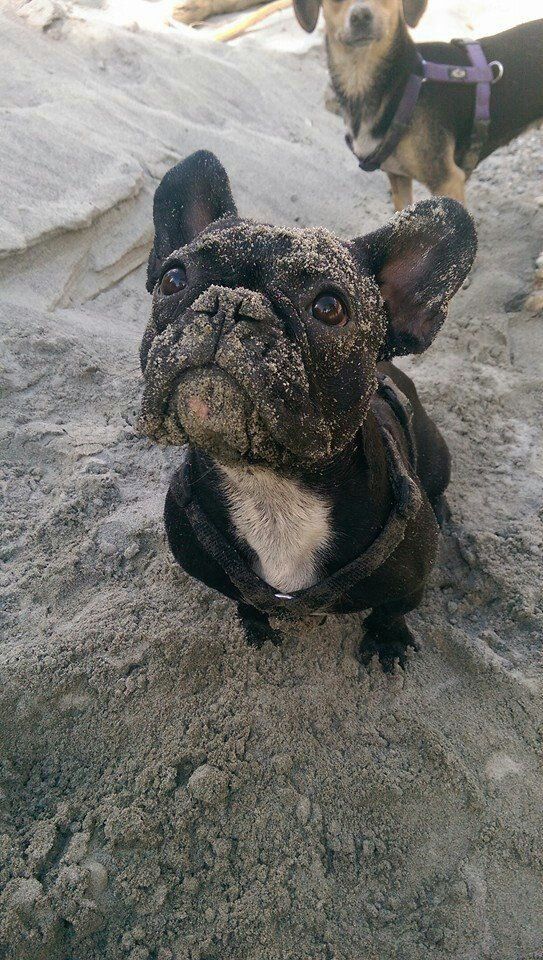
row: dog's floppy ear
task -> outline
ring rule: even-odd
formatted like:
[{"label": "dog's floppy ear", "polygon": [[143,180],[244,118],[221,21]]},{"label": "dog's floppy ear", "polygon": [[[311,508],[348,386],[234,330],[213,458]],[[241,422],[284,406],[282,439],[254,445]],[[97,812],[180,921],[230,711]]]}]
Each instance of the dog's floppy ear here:
[{"label": "dog's floppy ear", "polygon": [[354,248],[362,264],[370,270],[377,280],[388,317],[387,334],[380,353],[380,359],[388,359],[394,356],[420,353],[428,348],[437,334],[447,315],[448,303],[464,281],[472,266],[477,248],[477,236],[472,218],[461,204],[449,198],[435,198],[423,201],[399,213],[386,225],[372,234],[354,241]]},{"label": "dog's floppy ear", "polygon": [[236,214],[236,207],[232,196],[226,171],[213,153],[202,150],[194,153],[168,171],[155,192],[153,210],[155,237],[148,261],[147,280],[147,291],[152,292],[159,275],[162,263],[174,251],[188,243],[211,223],[227,215]]},{"label": "dog's floppy ear", "polygon": [[321,0],[294,0],[294,10],[297,21],[306,32],[310,33],[314,31],[318,20],[321,2]]},{"label": "dog's floppy ear", "polygon": [[405,22],[412,28],[417,26],[425,11],[427,6],[428,0],[403,0],[403,7]]}]

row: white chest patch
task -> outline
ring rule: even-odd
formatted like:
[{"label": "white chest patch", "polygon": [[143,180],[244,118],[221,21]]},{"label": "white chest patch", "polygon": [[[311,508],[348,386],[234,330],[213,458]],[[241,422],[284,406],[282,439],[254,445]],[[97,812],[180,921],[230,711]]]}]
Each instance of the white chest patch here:
[{"label": "white chest patch", "polygon": [[379,146],[381,141],[372,136],[370,130],[371,125],[362,121],[356,139],[353,140],[353,147],[357,157],[364,159],[368,156]]},{"label": "white chest patch", "polygon": [[325,499],[305,489],[296,482],[279,476],[270,470],[250,467],[220,467],[232,523],[239,537],[253,549],[258,559],[253,568],[259,576],[277,590],[288,593],[309,587],[317,581],[319,573],[319,560],[332,538],[330,522],[331,506]]},{"label": "white chest patch", "polygon": [[[353,142],[354,152],[359,159],[365,159],[369,156],[380,146],[382,141],[373,137],[370,131],[370,124],[366,124],[362,121],[357,137]],[[381,167],[384,171],[399,175],[408,175],[408,171],[406,171],[393,152],[382,164]]]}]

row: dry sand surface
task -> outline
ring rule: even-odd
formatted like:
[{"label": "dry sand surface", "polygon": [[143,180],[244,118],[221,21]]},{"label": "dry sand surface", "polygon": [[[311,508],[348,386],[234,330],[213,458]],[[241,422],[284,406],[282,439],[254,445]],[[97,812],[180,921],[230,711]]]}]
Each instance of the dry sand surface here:
[{"label": "dry sand surface", "polygon": [[[215,150],[230,171],[241,212],[285,224],[322,224],[346,236],[366,232],[390,215],[385,177],[360,173],[342,142],[341,122],[322,108],[325,73],[320,36],[303,38],[285,13],[270,27],[225,48],[182,30],[114,25],[91,0],[67,19],[59,2],[44,31],[4,2],[1,17],[0,205],[3,418],[1,451],[4,500],[0,725],[0,957],[18,960],[530,960],[543,957],[543,855],[541,525],[543,323],[520,306],[542,246],[543,132],[531,132],[489,159],[474,176],[468,194],[480,233],[479,260],[435,345],[423,358],[405,363],[453,449],[452,518],[425,602],[410,621],[424,649],[393,676],[361,669],[354,656],[361,620],[352,616],[258,651],[247,647],[231,603],[187,578],[172,562],[164,543],[161,515],[167,481],[179,455],[153,447],[134,432],[140,392],[137,349],[149,310],[142,265],[151,239],[151,198],[158,179],[178,158],[201,146]],[[453,28],[469,27],[474,4],[447,4]],[[509,22],[528,8],[521,3],[508,10]]]}]

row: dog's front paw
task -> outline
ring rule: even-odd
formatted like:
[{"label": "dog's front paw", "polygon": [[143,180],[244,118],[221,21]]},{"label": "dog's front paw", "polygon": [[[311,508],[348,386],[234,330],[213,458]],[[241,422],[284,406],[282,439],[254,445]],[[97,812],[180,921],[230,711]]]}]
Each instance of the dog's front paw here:
[{"label": "dog's front paw", "polygon": [[401,668],[405,669],[407,661],[407,655],[410,648],[416,651],[420,650],[420,646],[407,626],[404,622],[394,622],[393,624],[376,627],[371,625],[367,628],[359,649],[359,659],[364,666],[369,666],[373,657],[377,655],[384,672],[392,672],[396,661],[398,661]]},{"label": "dog's front paw", "polygon": [[282,643],[282,636],[268,624],[262,623],[259,621],[246,621],[243,623],[248,644],[260,649],[268,640],[276,646]]},{"label": "dog's front paw", "polygon": [[238,614],[245,631],[247,642],[252,646],[259,648],[269,641],[275,645],[279,645],[283,638],[281,634],[270,625],[268,617],[257,610],[246,604],[240,602],[238,605]]}]

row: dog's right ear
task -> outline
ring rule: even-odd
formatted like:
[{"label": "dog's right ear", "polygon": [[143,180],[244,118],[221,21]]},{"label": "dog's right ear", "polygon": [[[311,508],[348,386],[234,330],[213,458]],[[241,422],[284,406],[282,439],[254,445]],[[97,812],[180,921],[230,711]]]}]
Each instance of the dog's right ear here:
[{"label": "dog's right ear", "polygon": [[403,0],[403,4],[404,18],[409,27],[415,28],[425,12],[427,6],[428,0]]},{"label": "dog's right ear", "polygon": [[173,167],[163,178],[155,193],[153,208],[153,215],[155,234],[153,246],[149,255],[146,286],[148,291],[152,292],[160,274],[162,263],[170,254],[188,243],[214,221],[237,213],[226,172],[216,156],[212,152],[202,150],[194,153]]},{"label": "dog's right ear", "polygon": [[447,315],[449,301],[458,290],[471,269],[477,249],[477,235],[472,218],[460,203],[450,198],[434,196],[398,213],[384,226],[373,233],[352,241],[351,249],[363,269],[369,268],[379,287],[387,319],[387,329],[379,356],[380,360],[424,352],[435,338]]},{"label": "dog's right ear", "polygon": [[297,21],[305,31],[310,33],[314,31],[318,20],[321,2],[321,0],[294,0],[294,10]]}]

